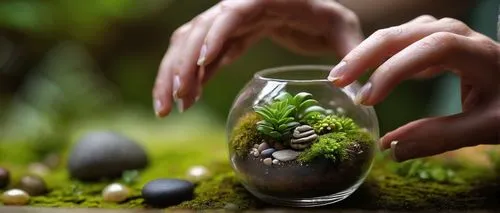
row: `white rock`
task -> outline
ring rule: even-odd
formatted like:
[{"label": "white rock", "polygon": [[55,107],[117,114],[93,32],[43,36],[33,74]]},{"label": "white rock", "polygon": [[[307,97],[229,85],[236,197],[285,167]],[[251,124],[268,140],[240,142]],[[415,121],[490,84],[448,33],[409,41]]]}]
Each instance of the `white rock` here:
[{"label": "white rock", "polygon": [[128,198],[130,194],[130,190],[125,186],[121,184],[117,183],[115,183],[108,185],[102,192],[102,194],[104,201],[111,202],[120,202],[124,201]]},{"label": "white rock", "polygon": [[280,150],[273,153],[272,156],[276,159],[283,162],[288,161],[294,160],[299,156],[301,152],[298,152],[290,149],[286,149],[284,150]]},{"label": "white rock", "polygon": [[12,189],[6,191],[2,194],[1,201],[2,201],[4,205],[25,205],[29,203],[30,197],[28,193],[22,190],[18,189]]}]

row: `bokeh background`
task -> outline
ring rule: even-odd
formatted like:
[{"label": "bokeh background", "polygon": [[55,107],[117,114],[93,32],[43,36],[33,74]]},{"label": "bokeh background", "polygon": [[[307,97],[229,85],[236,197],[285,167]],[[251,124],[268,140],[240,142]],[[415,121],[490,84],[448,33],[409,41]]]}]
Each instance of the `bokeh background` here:
[{"label": "bokeh background", "polygon": [[[148,133],[162,137],[161,132],[179,125],[190,126],[189,119],[195,117],[192,122],[199,123],[201,118],[209,125],[224,126],[232,102],[240,90],[256,71],[271,67],[296,64],[335,64],[339,59],[332,56],[316,57],[307,57],[296,55],[266,40],[253,47],[232,65],[222,68],[206,87],[200,102],[181,116],[175,110],[169,118],[161,120],[155,118],[152,106],[151,92],[159,63],[168,46],[169,37],[174,30],[217,2],[216,0],[88,0],[84,1],[66,0],[2,0],[0,4],[0,142],[35,141],[44,144],[43,149],[56,149],[76,127],[85,123],[89,126],[110,128],[126,126],[131,133],[140,127],[145,128],[140,122],[147,120],[151,126],[147,126]],[[376,106],[382,134],[408,122],[428,115],[454,113],[460,111],[457,82],[453,76],[445,75],[431,80],[421,81],[408,81],[401,85],[382,103]],[[469,12],[459,17],[474,29],[496,39],[498,0],[485,0],[471,6]],[[196,128],[186,128],[178,134],[189,134]],[[392,23],[378,23],[377,28],[387,27]],[[374,29],[366,29],[367,36]]]}]

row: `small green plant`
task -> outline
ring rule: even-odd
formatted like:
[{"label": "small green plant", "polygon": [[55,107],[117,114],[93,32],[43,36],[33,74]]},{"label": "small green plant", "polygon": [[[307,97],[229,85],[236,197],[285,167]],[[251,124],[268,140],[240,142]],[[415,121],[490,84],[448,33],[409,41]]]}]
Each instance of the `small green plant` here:
[{"label": "small green plant", "polygon": [[295,106],[289,104],[287,100],[281,101],[276,101],[270,104],[263,106],[255,106],[254,109],[256,113],[260,115],[263,119],[257,123],[257,130],[263,134],[271,137],[277,140],[281,140],[282,139],[290,136],[292,130],[300,124],[299,122],[296,122],[293,116],[293,111],[295,110]]},{"label": "small green plant", "polygon": [[408,178],[415,178],[424,181],[432,181],[436,182],[445,183],[461,184],[465,182],[461,177],[457,175],[455,171],[451,168],[442,163],[434,162],[429,160],[419,159],[411,160],[398,164],[394,163],[388,167],[394,172],[400,176]]},{"label": "small green plant", "polygon": [[295,108],[292,113],[296,120],[303,123],[316,117],[321,117],[327,114],[327,111],[322,107],[318,105],[318,101],[312,98],[312,94],[304,92],[299,93],[294,96],[287,92],[283,92],[273,100],[278,101],[285,101],[289,104],[294,106]]},{"label": "small green plant", "polygon": [[354,130],[358,129],[358,127],[352,119],[347,117],[341,117],[334,115],[327,115],[329,116],[324,116],[321,118],[320,116],[316,116],[311,119],[308,120],[308,124],[313,127],[313,128],[317,133],[322,134],[328,133],[334,131],[340,131],[345,132]]}]

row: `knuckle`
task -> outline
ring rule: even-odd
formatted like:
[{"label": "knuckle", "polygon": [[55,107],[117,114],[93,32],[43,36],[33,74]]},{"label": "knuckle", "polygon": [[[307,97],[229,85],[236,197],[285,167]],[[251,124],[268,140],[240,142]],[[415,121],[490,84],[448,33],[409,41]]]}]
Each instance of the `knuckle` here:
[{"label": "knuckle", "polygon": [[437,20],[434,16],[426,14],[424,15],[422,15],[418,17],[418,19],[425,20],[433,21]]},{"label": "knuckle", "polygon": [[440,23],[444,26],[450,29],[451,32],[453,32],[464,35],[468,34],[472,31],[466,24],[459,20],[451,18],[446,17],[439,20]]},{"label": "knuckle", "polygon": [[170,37],[170,42],[172,43],[176,41],[180,38],[184,36],[190,27],[189,25],[184,25],[180,27],[175,30],[172,34],[171,39]]},{"label": "knuckle", "polygon": [[383,40],[389,40],[402,34],[403,30],[404,29],[400,26],[396,26],[392,27],[379,30],[376,31],[373,35],[376,39]]},{"label": "knuckle", "polygon": [[192,20],[193,25],[202,25],[208,22],[208,17],[206,15],[202,14],[201,14],[197,16],[193,19],[193,22]]},{"label": "knuckle", "polygon": [[439,32],[431,35],[425,40],[422,43],[422,47],[427,48],[445,48],[442,50],[449,50],[455,47],[455,46],[457,42],[456,37],[451,33],[443,32]]}]

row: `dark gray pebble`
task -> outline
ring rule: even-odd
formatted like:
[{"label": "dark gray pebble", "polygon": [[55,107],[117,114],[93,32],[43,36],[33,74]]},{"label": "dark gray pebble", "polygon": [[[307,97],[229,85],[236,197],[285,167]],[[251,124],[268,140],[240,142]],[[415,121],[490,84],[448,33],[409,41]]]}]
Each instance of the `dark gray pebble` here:
[{"label": "dark gray pebble", "polygon": [[149,162],[147,155],[144,149],[136,142],[119,133],[102,131],[103,132],[91,132],[82,137],[73,148],[70,154],[68,162],[68,167],[71,177],[84,181],[96,181],[108,178],[116,178],[121,176],[123,172],[130,170],[140,170],[146,168]]},{"label": "dark gray pebble", "polygon": [[35,196],[42,195],[48,192],[47,186],[45,181],[40,177],[36,175],[26,175],[21,178],[18,184],[17,188],[22,190],[26,192],[31,196]]},{"label": "dark gray pebble", "polygon": [[269,148],[267,149],[262,151],[260,155],[263,159],[264,158],[271,157],[272,153],[276,151],[274,148]]},{"label": "dark gray pebble", "polygon": [[2,189],[8,186],[8,185],[10,181],[10,173],[7,169],[3,168],[0,167],[0,189]]},{"label": "dark gray pebble", "polygon": [[143,187],[142,192],[142,196],[145,202],[150,205],[154,207],[160,207],[162,208],[179,204],[181,202],[193,199],[194,193],[194,184],[190,182],[185,180],[175,179],[158,179],[149,182]]}]

